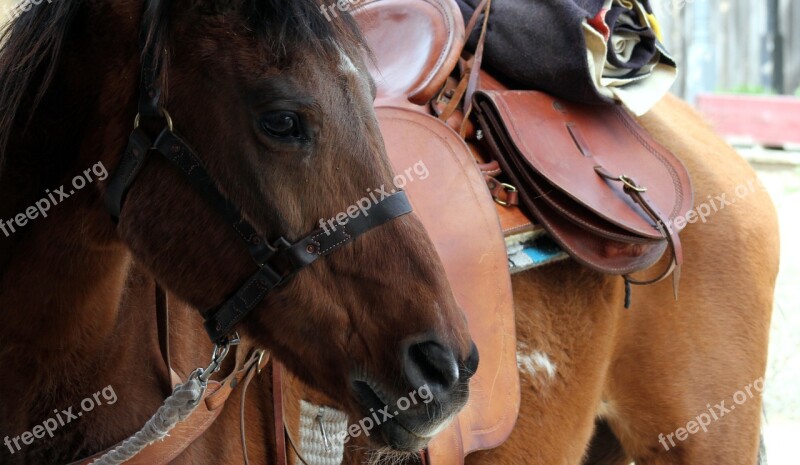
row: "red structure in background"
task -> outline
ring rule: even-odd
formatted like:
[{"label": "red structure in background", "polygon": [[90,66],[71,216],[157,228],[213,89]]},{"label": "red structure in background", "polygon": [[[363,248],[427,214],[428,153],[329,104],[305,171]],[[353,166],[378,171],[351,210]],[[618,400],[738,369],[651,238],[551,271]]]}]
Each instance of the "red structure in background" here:
[{"label": "red structure in background", "polygon": [[711,123],[718,132],[727,138],[751,142],[768,147],[783,147],[787,145],[800,145],[800,98],[784,96],[761,96],[704,94],[697,97],[697,108]]}]

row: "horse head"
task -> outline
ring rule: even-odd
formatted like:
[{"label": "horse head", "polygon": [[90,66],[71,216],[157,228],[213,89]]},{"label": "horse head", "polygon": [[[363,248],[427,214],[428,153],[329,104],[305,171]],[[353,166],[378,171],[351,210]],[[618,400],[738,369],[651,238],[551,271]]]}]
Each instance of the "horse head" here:
[{"label": "horse head", "polygon": [[[382,206],[398,197],[400,180],[392,174],[372,105],[376,89],[365,66],[368,56],[354,23],[345,15],[328,20],[314,1],[167,2],[153,0],[147,7],[143,37],[150,44],[157,75],[160,108],[169,112],[141,122],[159,130],[168,123],[184,143],[174,151],[190,150],[218,192],[269,246],[268,255],[278,257],[290,245],[311,237],[301,244],[315,262],[297,269],[266,295],[236,327],[242,335],[267,348],[305,382],[337,400],[353,419],[368,416],[387,407],[396,415],[380,425],[379,441],[401,450],[419,450],[467,402],[468,380],[477,367],[477,352],[433,246],[415,215],[390,216],[359,236],[357,225],[388,215]],[[162,157],[149,157],[127,189],[117,228],[118,236],[166,288],[200,310],[216,309],[259,270],[240,239],[241,231],[216,210],[181,171]],[[424,182],[423,164],[405,172],[405,182]],[[400,405],[402,400],[415,395],[428,401]],[[108,164],[119,165],[118,154]]]}]

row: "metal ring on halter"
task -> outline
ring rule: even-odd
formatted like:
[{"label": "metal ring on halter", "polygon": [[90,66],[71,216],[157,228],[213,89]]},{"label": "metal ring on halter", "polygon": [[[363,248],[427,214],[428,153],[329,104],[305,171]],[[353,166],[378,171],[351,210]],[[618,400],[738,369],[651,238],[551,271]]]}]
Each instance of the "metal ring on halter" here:
[{"label": "metal ring on halter", "polygon": [[[168,127],[171,132],[173,129],[173,123],[172,119],[170,115],[166,110],[162,108],[161,111],[166,121]],[[139,126],[141,117],[139,113],[137,113],[134,123],[134,129],[137,129]]]},{"label": "metal ring on halter", "polygon": [[212,353],[211,362],[209,366],[205,369],[199,368],[192,373],[191,377],[199,380],[204,385],[207,383],[211,376],[220,369],[222,361],[225,359],[229,352],[232,345],[239,345],[240,340],[237,332],[231,337],[226,339],[220,343],[216,344]]}]

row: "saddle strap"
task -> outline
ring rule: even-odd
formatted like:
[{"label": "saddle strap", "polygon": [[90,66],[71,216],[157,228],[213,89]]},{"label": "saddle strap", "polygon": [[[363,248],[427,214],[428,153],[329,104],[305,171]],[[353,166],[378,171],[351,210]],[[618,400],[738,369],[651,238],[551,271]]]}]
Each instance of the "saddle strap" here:
[{"label": "saddle strap", "polygon": [[468,29],[470,36],[478,20],[478,12],[483,11],[483,22],[475,54],[472,60],[473,63],[467,78],[468,83],[464,97],[463,119],[460,126],[459,135],[465,139],[469,124],[469,120],[473,107],[473,95],[477,89],[479,77],[479,72],[481,68],[486,37],[488,30],[488,25],[491,8],[492,0],[484,0],[475,11],[469,22]]},{"label": "saddle strap", "polygon": [[[267,361],[260,359],[258,368],[254,370],[249,370],[242,384],[241,392],[240,411],[240,428],[241,444],[244,461],[244,465],[249,465],[249,459],[246,435],[246,422],[245,411],[247,390],[252,380],[256,375],[261,373],[262,367],[266,365]],[[278,460],[275,465],[286,465],[285,461],[280,461],[280,454],[278,454]],[[261,351],[262,356],[269,357],[265,352]],[[277,363],[277,362],[273,360],[273,371]]]},{"label": "saddle strap", "polygon": [[646,191],[633,179],[624,175],[616,176],[600,165],[596,165],[594,170],[601,177],[610,181],[622,182],[624,186],[623,191],[632,198],[653,221],[667,242],[672,255],[670,262],[664,270],[654,278],[641,280],[633,278],[631,274],[623,275],[626,285],[625,308],[630,308],[630,284],[641,285],[648,285],[657,283],[672,275],[673,281],[673,293],[677,301],[680,276],[680,268],[683,262],[682,246],[678,233],[669,220],[646,195]]},{"label": "saddle strap", "polygon": [[[477,46],[475,54],[470,59],[458,85],[450,96],[446,96],[450,100],[438,116],[440,120],[447,122],[453,115],[463,101],[463,117],[460,128],[461,138],[465,136],[469,118],[472,108],[472,96],[477,88],[479,76],[479,72],[481,68],[485,41],[488,27],[488,21],[491,8],[491,0],[482,0],[473,13],[466,27],[467,37],[471,36],[475,30],[481,15],[483,14],[483,19]],[[431,101],[433,111],[438,114],[436,102],[444,96],[440,94],[438,98]]]},{"label": "saddle strap", "polygon": [[[284,413],[282,371],[282,366],[279,362],[274,362],[272,368],[273,410],[275,443],[276,451],[276,465],[285,465],[288,463],[286,445],[286,436],[287,432],[284,419]],[[301,457],[301,462],[305,462]]]}]

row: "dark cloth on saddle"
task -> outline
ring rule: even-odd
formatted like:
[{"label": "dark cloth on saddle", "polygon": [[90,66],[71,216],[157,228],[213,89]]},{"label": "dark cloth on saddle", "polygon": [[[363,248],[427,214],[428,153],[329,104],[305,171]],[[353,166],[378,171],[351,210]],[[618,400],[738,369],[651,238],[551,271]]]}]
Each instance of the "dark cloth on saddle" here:
[{"label": "dark cloth on saddle", "polygon": [[[604,5],[604,0],[493,0],[491,9],[483,60],[484,66],[492,70],[514,87],[541,90],[571,101],[594,104],[611,104],[614,100],[598,93],[591,80],[588,70],[587,48],[582,27],[583,21],[596,17]],[[622,24],[616,29],[618,16],[626,9],[614,5],[606,15],[606,21],[611,31],[629,28],[625,31],[640,35],[641,40],[629,62],[621,63],[613,52],[613,47],[609,47],[609,62],[621,68],[630,68],[632,73],[650,60],[656,52],[655,37],[649,28],[638,29]],[[466,23],[481,0],[456,0]],[[469,38],[468,48],[474,50],[478,39],[480,26]],[[647,10],[652,12],[648,0],[642,2]]]},{"label": "dark cloth on saddle", "polygon": [[632,55],[628,61],[621,60],[614,51],[614,47],[610,46],[607,54],[608,62],[618,68],[629,69],[631,73],[635,73],[649,62],[657,52],[656,45],[656,37],[654,32],[649,27],[626,23],[620,21],[620,16],[630,11],[626,8],[618,5],[615,5],[610,8],[605,17],[605,21],[611,31],[631,35],[638,35],[642,41],[633,49]]}]

